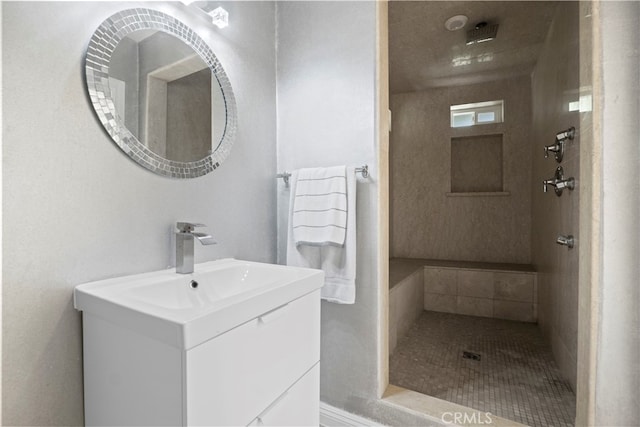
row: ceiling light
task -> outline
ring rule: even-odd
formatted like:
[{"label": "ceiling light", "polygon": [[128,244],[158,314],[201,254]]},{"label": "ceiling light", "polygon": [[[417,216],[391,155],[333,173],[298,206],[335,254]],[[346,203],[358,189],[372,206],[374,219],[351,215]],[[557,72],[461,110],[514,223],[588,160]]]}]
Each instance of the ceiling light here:
[{"label": "ceiling light", "polygon": [[209,13],[212,17],[212,21],[214,25],[215,25],[219,28],[226,28],[229,24],[228,18],[229,16],[228,12],[222,7],[218,7]]},{"label": "ceiling light", "polygon": [[457,15],[447,19],[447,20],[444,25],[446,29],[450,31],[454,31],[462,29],[466,24],[468,20],[467,16],[463,15]]}]

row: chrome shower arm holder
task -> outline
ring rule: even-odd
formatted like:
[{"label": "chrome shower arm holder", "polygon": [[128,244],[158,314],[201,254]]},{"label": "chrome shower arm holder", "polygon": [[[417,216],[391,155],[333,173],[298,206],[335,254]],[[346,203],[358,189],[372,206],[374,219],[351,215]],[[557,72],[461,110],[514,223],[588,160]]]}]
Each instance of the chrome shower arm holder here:
[{"label": "chrome shower arm holder", "polygon": [[544,147],[544,154],[545,158],[549,158],[549,152],[554,152],[556,161],[559,163],[563,160],[566,142],[574,139],[575,135],[575,127],[571,127],[567,129],[556,134],[554,144],[549,145]]},{"label": "chrome shower arm holder", "polygon": [[563,142],[567,140],[573,140],[575,136],[575,127],[571,127],[567,129],[556,134],[556,141],[559,142]]}]

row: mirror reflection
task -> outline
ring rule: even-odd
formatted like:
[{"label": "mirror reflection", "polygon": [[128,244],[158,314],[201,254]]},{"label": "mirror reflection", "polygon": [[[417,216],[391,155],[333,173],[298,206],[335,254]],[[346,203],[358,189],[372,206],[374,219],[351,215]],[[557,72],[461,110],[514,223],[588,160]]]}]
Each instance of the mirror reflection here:
[{"label": "mirror reflection", "polygon": [[226,113],[224,97],[217,79],[209,67],[192,48],[171,34],[154,30],[138,30],[129,34],[120,41],[114,51],[109,64],[109,85],[116,112],[126,127],[143,145],[156,154],[168,160],[180,162],[195,162],[208,156],[217,149],[224,135],[226,120]]}]

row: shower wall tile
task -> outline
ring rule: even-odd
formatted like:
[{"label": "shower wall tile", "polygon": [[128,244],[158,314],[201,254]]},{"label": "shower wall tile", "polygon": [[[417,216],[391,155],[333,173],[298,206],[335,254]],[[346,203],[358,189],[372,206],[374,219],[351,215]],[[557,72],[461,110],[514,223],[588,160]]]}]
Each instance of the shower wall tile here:
[{"label": "shower wall tile", "polygon": [[457,295],[457,274],[456,270],[425,267],[424,270],[424,291],[430,293],[453,295]]},{"label": "shower wall tile", "polygon": [[508,271],[459,267],[449,267],[443,268],[424,266],[424,310],[500,318],[529,322],[537,321],[536,278],[536,273],[521,271]]},{"label": "shower wall tile", "polygon": [[[568,348],[565,341],[561,337],[560,333],[551,333],[551,342],[552,350],[555,360],[564,376],[566,372],[574,371],[577,364],[577,355]],[[569,381],[574,391],[575,391],[575,384],[573,384]],[[569,376],[568,378],[569,380],[573,377]]]},{"label": "shower wall tile", "polygon": [[457,272],[457,279],[458,295],[463,296],[483,298],[493,298],[494,294],[494,273],[474,270],[461,270]]},{"label": "shower wall tile", "polygon": [[533,303],[534,299],[534,282],[535,276],[533,275],[503,273],[495,273],[495,299],[512,301],[529,302]]},{"label": "shower wall tile", "polygon": [[442,312],[451,313],[457,313],[457,295],[447,295],[432,293],[425,292],[424,297],[424,309],[430,311]]},{"label": "shower wall tile", "polygon": [[418,268],[411,274],[392,287],[389,293],[389,354],[392,353],[399,339],[404,336],[422,313],[424,308],[424,274],[422,268]]},{"label": "shower wall tile", "polygon": [[389,294],[389,311],[388,315],[389,319],[389,344],[389,354],[392,354],[396,347],[397,343],[397,328],[396,324],[397,314],[397,303],[395,297],[395,293],[392,288]]},{"label": "shower wall tile", "polygon": [[[420,92],[395,94],[391,96],[392,130],[390,137],[390,253],[392,257],[515,263],[530,264],[531,238],[531,156],[530,150],[531,98],[531,81],[529,75],[475,85],[432,89]],[[502,197],[475,196],[471,197],[447,197],[451,190],[451,139],[480,135],[502,135],[502,173],[503,191],[510,193]],[[450,128],[449,105],[493,100],[505,99],[505,123],[454,129]]]},{"label": "shower wall tile", "polygon": [[540,190],[542,181],[553,176],[558,163],[552,158],[545,159],[542,154],[543,146],[553,143],[556,132],[574,126],[577,130],[575,139],[567,143],[564,158],[561,164],[566,175],[578,178],[580,174],[580,140],[586,129],[581,129],[581,112],[569,111],[568,103],[577,101],[589,86],[580,83],[579,2],[560,2],[532,77],[532,127],[531,152],[533,160],[532,183],[532,230],[532,262],[538,271],[537,288],[538,321],[545,336],[551,343],[554,354],[564,377],[576,388],[576,376],[578,305],[578,247],[570,250],[555,243],[557,236],[571,234],[578,240],[580,194],[582,190],[578,179],[575,191],[564,191],[561,197],[557,197],[554,192],[544,193]]},{"label": "shower wall tile", "polygon": [[510,301],[494,300],[493,313],[493,317],[502,319],[529,322],[535,322],[533,303]]},{"label": "shower wall tile", "polygon": [[477,298],[462,296],[457,296],[457,303],[456,312],[459,314],[470,315],[484,317],[493,317],[493,300],[488,298]]},{"label": "shower wall tile", "polygon": [[421,315],[424,309],[424,297],[425,293],[424,280],[424,269],[421,269],[415,273],[412,278],[412,286],[414,290],[414,297],[412,301],[412,304],[414,316],[414,321]]},{"label": "shower wall tile", "polygon": [[[399,338],[405,335],[415,321],[417,317],[413,308],[413,304],[410,304],[414,302],[413,296],[413,292],[408,292],[404,295],[410,294],[412,298],[403,298],[402,301],[398,301],[396,313],[396,333]],[[412,291],[408,286],[407,288],[408,291]]]}]

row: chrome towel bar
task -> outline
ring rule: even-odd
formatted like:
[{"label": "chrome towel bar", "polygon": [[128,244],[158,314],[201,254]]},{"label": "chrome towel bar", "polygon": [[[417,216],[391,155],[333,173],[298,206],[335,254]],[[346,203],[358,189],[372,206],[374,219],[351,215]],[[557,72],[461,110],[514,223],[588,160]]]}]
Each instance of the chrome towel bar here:
[{"label": "chrome towel bar", "polygon": [[[367,178],[369,177],[369,173],[368,164],[367,166],[366,164],[361,167],[359,167],[355,168],[355,173],[361,173],[361,174],[363,178]],[[285,172],[276,174],[276,178],[282,178],[286,186],[290,185],[289,184],[289,179],[291,175],[291,173],[285,171]]]}]

